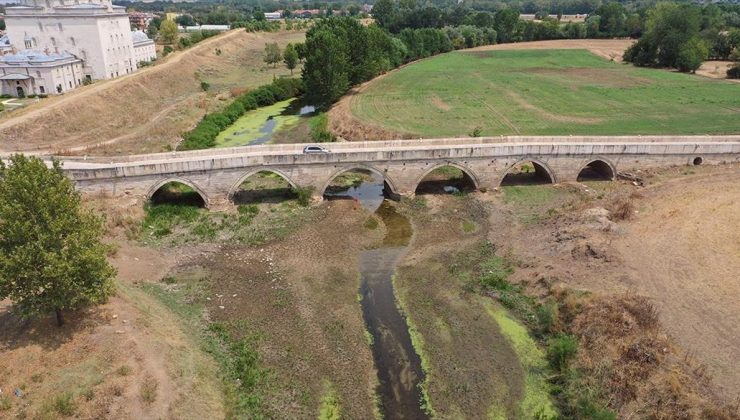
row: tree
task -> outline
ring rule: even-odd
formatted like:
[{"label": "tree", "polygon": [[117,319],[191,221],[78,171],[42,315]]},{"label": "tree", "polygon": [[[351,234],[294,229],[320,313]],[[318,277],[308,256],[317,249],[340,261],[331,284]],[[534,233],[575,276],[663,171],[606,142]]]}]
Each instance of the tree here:
[{"label": "tree", "polygon": [[282,54],[279,45],[276,43],[269,43],[265,45],[265,50],[263,59],[265,63],[269,65],[271,64],[276,68],[276,64],[282,60]]},{"label": "tree", "polygon": [[112,279],[116,272],[106,260],[107,247],[99,241],[103,231],[102,221],[90,212],[81,209],[79,193],[75,191],[72,181],[65,176],[58,161],[54,161],[50,169],[38,158],[15,155],[10,158],[10,167],[0,161],[0,300],[10,297],[21,316],[35,316],[54,311],[59,326],[64,324],[63,311],[105,302],[114,290]]},{"label": "tree", "polygon": [[498,41],[501,43],[507,43],[513,41],[514,34],[519,18],[519,12],[513,9],[507,8],[496,13],[494,19],[494,27],[498,35]]},{"label": "tree", "polygon": [[165,20],[161,22],[159,29],[159,33],[162,40],[165,44],[173,44],[177,41],[178,35],[178,29],[177,25],[174,21],[170,20]]},{"label": "tree", "polygon": [[625,51],[624,60],[640,66],[679,67],[679,53],[688,46],[693,50],[684,52],[680,62],[682,66],[691,61],[701,52],[696,44],[690,41],[699,37],[699,32],[701,21],[700,9],[692,5],[679,5],[671,3],[661,3],[649,11],[645,31],[637,42]]},{"label": "tree", "polygon": [[153,19],[148,26],[147,29],[147,35],[150,39],[155,40],[157,36],[159,31],[158,30],[159,23],[155,23]]},{"label": "tree", "polygon": [[308,32],[305,43],[306,47],[306,60],[303,67],[302,76],[305,85],[307,101],[319,107],[327,107],[345,93],[349,87],[349,54],[347,44],[327,28],[320,28],[316,26]]},{"label": "tree", "polygon": [[291,71],[291,75],[293,74],[293,70],[296,68],[298,60],[298,54],[294,46],[289,43],[286,47],[283,53],[283,60],[287,68]]},{"label": "tree", "polygon": [[379,26],[392,31],[394,25],[398,19],[399,13],[396,3],[392,0],[377,0],[373,6],[371,14]]},{"label": "tree", "polygon": [[730,56],[731,60],[735,61],[735,63],[731,68],[727,70],[727,77],[731,79],[740,79],[740,47],[735,48]]},{"label": "tree", "polygon": [[708,55],[708,49],[703,41],[698,37],[694,37],[682,45],[679,51],[676,61],[676,67],[679,71],[686,72],[693,72],[700,67],[703,61],[707,59]]},{"label": "tree", "polygon": [[195,26],[197,25],[195,21],[191,15],[183,14],[185,15],[178,16],[175,20],[176,23],[181,26],[186,27],[191,26]]}]

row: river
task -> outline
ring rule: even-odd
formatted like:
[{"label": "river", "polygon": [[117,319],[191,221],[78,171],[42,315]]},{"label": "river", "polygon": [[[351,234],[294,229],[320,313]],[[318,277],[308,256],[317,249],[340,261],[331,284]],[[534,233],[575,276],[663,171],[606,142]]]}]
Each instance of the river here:
[{"label": "river", "polygon": [[393,276],[398,262],[406,252],[413,233],[412,227],[408,219],[396,211],[394,204],[384,198],[383,189],[383,178],[373,173],[370,179],[349,187],[345,190],[331,193],[329,198],[351,198],[359,201],[362,206],[372,212],[382,221],[386,230],[383,240],[374,247],[361,251],[359,257],[360,263],[361,283],[360,290],[363,315],[367,328],[373,338],[372,351],[380,385],[378,392],[381,401],[383,414],[386,419],[424,419],[429,418],[421,407],[422,399],[420,386],[424,378],[420,359],[413,347],[406,322],[398,307],[393,285]]}]

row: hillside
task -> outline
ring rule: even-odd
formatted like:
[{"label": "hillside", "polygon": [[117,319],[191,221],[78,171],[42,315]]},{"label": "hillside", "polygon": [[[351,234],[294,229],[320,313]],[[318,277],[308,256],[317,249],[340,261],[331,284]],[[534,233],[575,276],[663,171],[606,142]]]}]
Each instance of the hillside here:
[{"label": "hillside", "polygon": [[[282,45],[303,40],[303,32],[248,33],[243,30],[236,30],[209,39],[189,49],[172,54],[154,66],[114,80],[98,82],[60,97],[49,98],[27,108],[0,117],[0,151],[34,151],[71,152],[79,154],[124,154],[162,151],[176,143],[180,133],[190,128],[210,109],[220,107],[230,96],[230,90],[247,88],[270,82],[275,75],[289,75],[286,68],[265,68],[262,59],[265,43],[276,42]],[[206,81],[211,85],[207,94],[200,87],[200,81]]]}]

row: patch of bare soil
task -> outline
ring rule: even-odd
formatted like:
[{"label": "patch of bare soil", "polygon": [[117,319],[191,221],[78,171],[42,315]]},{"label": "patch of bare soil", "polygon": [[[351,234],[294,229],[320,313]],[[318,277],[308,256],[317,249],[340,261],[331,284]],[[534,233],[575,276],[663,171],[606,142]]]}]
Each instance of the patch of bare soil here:
[{"label": "patch of bare soil", "polygon": [[536,114],[545,120],[589,125],[587,124],[597,124],[604,120],[600,118],[592,118],[572,116],[551,113],[532,104],[516,92],[507,90],[506,93],[509,98],[523,108]]},{"label": "patch of bare soil", "polygon": [[[262,52],[266,43],[277,42],[282,45],[302,40],[303,32],[249,33],[243,30],[235,30],[206,40],[187,50],[171,54],[156,65],[113,80],[97,82],[64,95],[47,99],[29,107],[0,118],[0,136],[3,140],[1,147],[4,151],[41,151],[70,154],[120,154],[157,152],[177,143],[182,132],[191,128],[207,112],[224,106],[230,98],[232,89],[257,86],[271,81],[275,75],[287,75],[289,70],[265,68],[262,62]],[[202,91],[200,81],[208,81],[212,87],[208,93]]]},{"label": "patch of bare soil", "polygon": [[[607,383],[612,406],[623,417],[656,415],[663,419],[669,413],[685,413],[686,418],[728,418],[740,388],[740,372],[735,368],[740,355],[740,303],[736,298],[740,293],[740,232],[733,227],[740,225],[740,166],[724,165],[715,167],[677,168],[644,174],[648,187],[640,188],[626,182],[574,184],[565,204],[540,203],[535,205],[539,218],[518,221],[518,212],[533,210],[527,203],[509,203],[500,211],[491,213],[492,241],[507,247],[527,264],[512,277],[542,296],[558,294],[558,290],[573,289],[591,292],[593,297],[584,299],[561,299],[561,306],[573,309],[572,331],[589,343],[580,361],[595,374],[610,372],[603,379]],[[651,308],[655,308],[655,322],[650,321]],[[642,308],[636,316],[631,306]],[[498,198],[492,198],[495,206],[501,205]],[[635,316],[648,319],[642,324]]]},{"label": "patch of bare soil", "polygon": [[[422,212],[409,207],[402,208],[411,218],[414,228],[414,236],[407,255],[400,262],[394,282],[397,297],[414,327],[415,333],[422,338],[421,350],[429,361],[428,393],[431,405],[439,418],[486,418],[492,406],[500,408],[512,418],[516,418],[518,404],[522,397],[524,374],[516,354],[507,340],[500,332],[495,321],[486,314],[485,303],[490,299],[475,293],[464,293],[465,281],[449,272],[452,266],[465,263],[456,259],[456,253],[476,247],[487,236],[486,212],[473,196],[456,197],[449,195],[424,195],[426,209]],[[464,229],[464,223],[473,223],[474,230]]]},{"label": "patch of bare soil", "polygon": [[558,40],[538,41],[515,43],[500,44],[477,47],[465,51],[519,50],[540,49],[585,49],[596,55],[609,60],[621,62],[624,51],[636,41],[629,39],[579,39],[577,40]]},{"label": "patch of bare soil", "polygon": [[78,418],[170,418],[223,416],[223,403],[213,363],[192,346],[185,333],[165,310],[132,287],[133,282],[156,280],[167,270],[168,260],[154,251],[124,244],[112,259],[119,272],[118,293],[107,303],[96,308],[68,314],[66,326],[59,328],[51,317],[33,321],[19,319],[10,312],[10,302],[0,303],[0,398],[8,398],[11,407],[0,413],[0,417],[7,415],[11,418],[58,418],[72,415]]},{"label": "patch of bare soil", "polygon": [[696,70],[696,74],[703,76],[712,78],[725,79],[740,83],[740,79],[727,79],[727,70],[731,68],[735,63],[731,61],[705,61],[700,68]]},{"label": "patch of bare soil", "polygon": [[362,121],[355,117],[352,112],[352,102],[355,96],[363,92],[372,80],[352,89],[346,94],[336,103],[332,107],[328,112],[329,120],[329,130],[341,139],[351,141],[360,141],[386,139],[406,139],[413,138],[408,134],[398,133],[379,126]]},{"label": "patch of bare soil", "polygon": [[209,318],[227,325],[231,334],[239,338],[258,335],[257,345],[262,367],[270,371],[268,383],[262,387],[265,412],[276,418],[316,418],[328,383],[336,390],[343,418],[372,418],[375,408],[373,398],[377,380],[370,348],[364,333],[365,327],[357,297],[359,288],[358,255],[363,246],[382,232],[368,230],[362,225],[368,214],[352,202],[339,200],[326,204],[319,209],[315,220],[284,240],[273,242],[262,247],[226,246],[215,251],[194,255],[175,270],[174,277],[180,270],[201,269],[208,280],[209,297],[207,303]]}]

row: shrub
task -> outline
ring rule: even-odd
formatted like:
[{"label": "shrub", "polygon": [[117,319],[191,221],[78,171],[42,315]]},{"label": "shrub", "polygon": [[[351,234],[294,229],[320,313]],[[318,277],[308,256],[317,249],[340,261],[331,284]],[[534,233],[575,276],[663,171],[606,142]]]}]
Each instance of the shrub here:
[{"label": "shrub", "polygon": [[570,361],[577,353],[577,341],[573,336],[566,334],[560,334],[550,340],[549,339],[547,353],[548,359],[552,368],[560,372],[564,372],[567,368]]},{"label": "shrub", "polygon": [[296,194],[298,203],[302,206],[306,207],[310,204],[313,188],[311,187],[296,187],[291,190]]},{"label": "shrub", "polygon": [[614,221],[629,220],[634,214],[635,209],[633,203],[630,199],[626,198],[620,198],[615,201],[610,207],[610,218]]},{"label": "shrub", "polygon": [[243,215],[255,216],[260,213],[258,212],[260,211],[258,206],[256,205],[239,205],[237,209],[238,209],[238,213],[242,214]]},{"label": "shrub", "polygon": [[144,379],[144,383],[141,385],[140,392],[140,396],[143,402],[147,404],[151,404],[156,400],[157,396],[157,392],[158,384],[155,378],[148,376]]},{"label": "shrub", "polygon": [[740,79],[740,64],[735,64],[734,66],[727,70],[727,77],[731,79]]},{"label": "shrub", "polygon": [[310,129],[311,139],[315,142],[331,142],[335,141],[335,137],[328,129],[328,117],[326,113],[320,113],[312,118],[310,121]]},{"label": "shrub", "polygon": [[12,402],[9,396],[5,395],[0,395],[0,411],[5,411],[9,410],[12,406]]},{"label": "shrub", "polygon": [[52,404],[53,409],[60,415],[65,416],[71,416],[75,413],[76,407],[73,398],[72,394],[67,392],[57,396],[53,399]]},{"label": "shrub", "polygon": [[200,84],[201,89],[204,91],[208,91],[210,87],[210,85],[209,83],[205,81],[201,81]]}]

